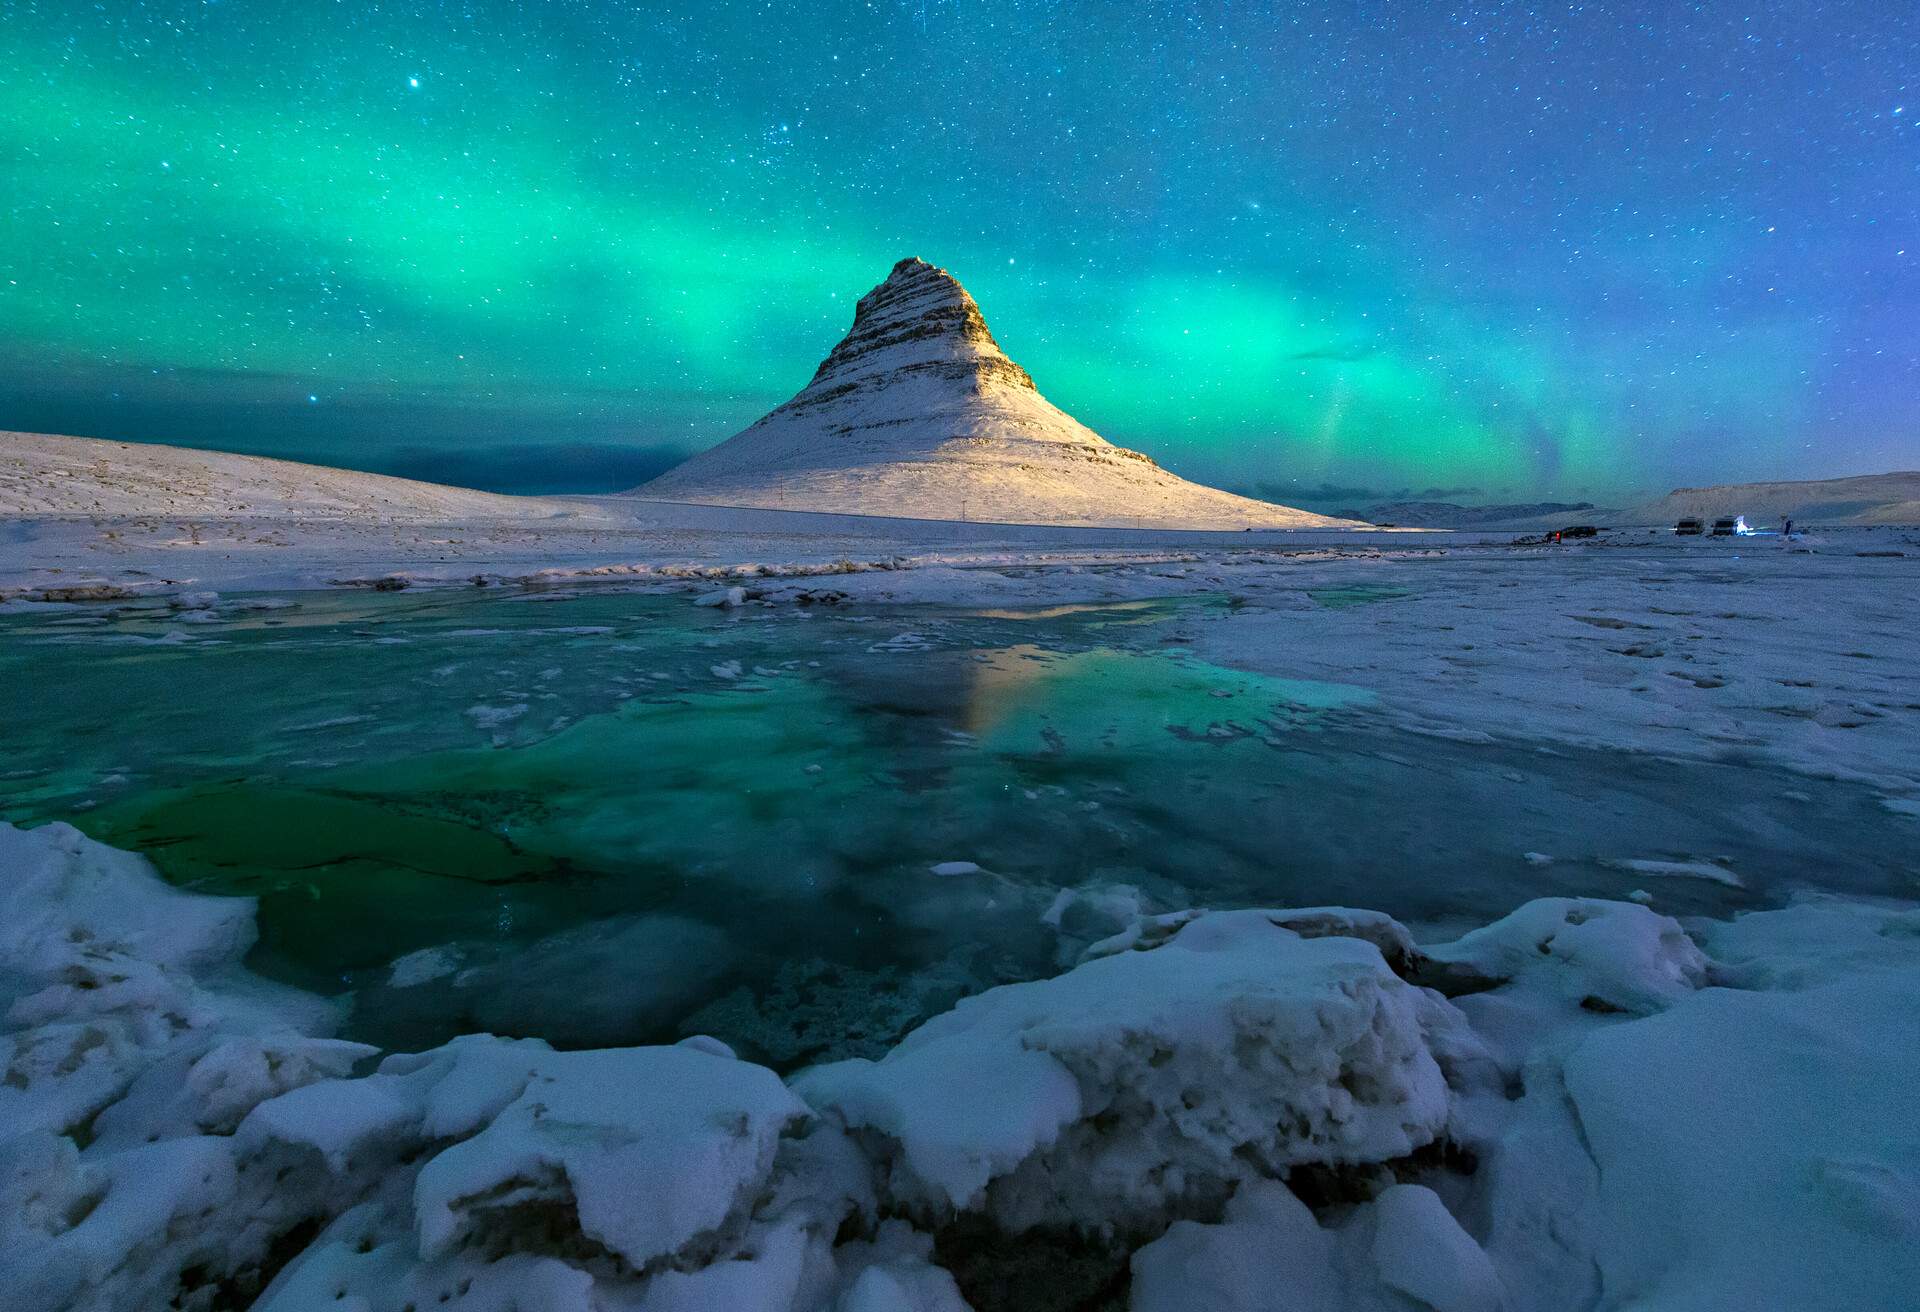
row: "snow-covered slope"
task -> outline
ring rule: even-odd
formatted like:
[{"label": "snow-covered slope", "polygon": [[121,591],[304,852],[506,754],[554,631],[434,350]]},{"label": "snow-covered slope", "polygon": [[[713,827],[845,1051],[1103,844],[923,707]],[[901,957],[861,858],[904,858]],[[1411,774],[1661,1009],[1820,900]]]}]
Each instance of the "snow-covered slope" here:
[{"label": "snow-covered slope", "polygon": [[583,513],[581,505],[558,500],[505,496],[342,469],[187,448],[30,433],[0,432],[0,515],[208,516],[437,522],[476,519],[532,520]]},{"label": "snow-covered slope", "polygon": [[1318,527],[1341,521],[1220,491],[1177,478],[1143,455],[1115,446],[1042,398],[1026,371],[1001,352],[973,299],[950,274],[918,259],[907,259],[859,302],[853,326],[800,393],[741,433],[636,490],[640,497],[944,520],[1225,529]]}]

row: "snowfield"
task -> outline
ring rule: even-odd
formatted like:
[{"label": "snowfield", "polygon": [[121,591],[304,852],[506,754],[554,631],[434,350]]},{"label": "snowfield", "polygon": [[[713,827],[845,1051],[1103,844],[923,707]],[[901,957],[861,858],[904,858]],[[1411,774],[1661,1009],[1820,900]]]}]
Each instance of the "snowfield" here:
[{"label": "snowfield", "polygon": [[1687,927],[1633,903],[1545,899],[1454,942],[1421,946],[1385,917],[1341,910],[1193,912],[1136,922],[1058,978],[991,990],[922,1026],[882,1059],[813,1068],[787,1083],[708,1038],[662,1047],[556,1052],[537,1041],[471,1036],[426,1053],[385,1055],[330,1039],[326,1005],[246,974],[251,904],[167,889],[143,862],[55,825],[0,829],[0,1001],[6,1002],[0,1155],[0,1275],[17,1306],[48,1309],[247,1305],[268,1309],[729,1309],[735,1312],[956,1312],[969,1304],[939,1257],[959,1236],[988,1250],[1070,1242],[1082,1275],[1130,1279],[1133,1312],[1281,1309],[1904,1308],[1920,1274],[1920,1137],[1903,1100],[1920,1076],[1920,910],[1827,898]]}]

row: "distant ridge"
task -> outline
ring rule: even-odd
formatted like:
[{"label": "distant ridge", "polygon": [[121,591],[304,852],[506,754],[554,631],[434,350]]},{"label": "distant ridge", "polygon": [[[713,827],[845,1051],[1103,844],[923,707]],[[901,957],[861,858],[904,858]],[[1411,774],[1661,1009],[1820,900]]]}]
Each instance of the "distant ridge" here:
[{"label": "distant ridge", "polygon": [[1663,524],[1682,517],[1744,515],[1756,523],[1790,517],[1804,524],[1920,524],[1920,471],[1895,472],[1815,481],[1751,483],[1675,489],[1664,497],[1627,512],[1638,523]]},{"label": "distant ridge", "polygon": [[1804,526],[1920,525],[1920,470],[1822,480],[1766,482],[1677,488],[1660,498],[1623,508],[1598,508],[1589,503],[1541,503],[1468,507],[1444,502],[1407,502],[1385,503],[1340,514],[1374,523],[1413,527],[1535,530],[1584,523],[1619,527],[1670,526],[1679,519],[1745,516],[1754,527],[1767,527],[1789,517]]},{"label": "distant ridge", "polygon": [[1530,517],[1575,515],[1595,510],[1592,502],[1545,502],[1470,506],[1440,501],[1402,501],[1376,504],[1363,510],[1341,510],[1339,516],[1384,526],[1454,528],[1506,522]]},{"label": "distant ridge", "polygon": [[797,395],[737,435],[637,489],[631,495],[679,501],[946,520],[1210,529],[1293,528],[1339,525],[1347,521],[1239,496],[1180,479],[1141,454],[1113,445],[1042,398],[1028,373],[1001,351],[971,295],[946,271],[913,257],[898,263],[885,280],[859,300],[852,326]]}]

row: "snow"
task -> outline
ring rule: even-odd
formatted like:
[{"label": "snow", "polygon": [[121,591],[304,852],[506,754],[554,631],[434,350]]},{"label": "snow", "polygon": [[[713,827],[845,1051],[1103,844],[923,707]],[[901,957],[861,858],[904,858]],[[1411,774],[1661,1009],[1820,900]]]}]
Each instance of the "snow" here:
[{"label": "snow", "polygon": [[[1806,1306],[1835,1299],[1866,1306],[1891,1275],[1911,1288],[1920,1264],[1920,1139],[1905,1118],[1906,1092],[1920,1076],[1920,1027],[1914,1020],[1915,990],[1851,980],[1807,997],[1716,991],[1635,1029],[1598,1033],[1576,1048],[1563,1067],[1566,1088],[1599,1169],[1595,1248],[1603,1290],[1664,1286],[1673,1302]],[[1829,1017],[1846,1016],[1849,1035],[1835,1039]],[[1892,1051],[1865,1052],[1859,1037],[1869,1034]]]},{"label": "snow", "polygon": [[1223,1197],[1244,1177],[1301,1162],[1378,1162],[1404,1155],[1437,1138],[1448,1116],[1445,1080],[1425,1041],[1426,997],[1393,975],[1371,943],[1347,937],[1302,938],[1261,912],[1225,912],[1196,919],[1154,947],[1096,958],[1055,979],[989,990],[914,1031],[880,1062],[853,1060],[807,1071],[796,1086],[813,1105],[849,1128],[876,1132],[889,1142],[885,1191],[903,1205],[931,1215],[980,1208],[1013,1230],[1040,1224],[1129,1227],[1203,1196]]},{"label": "snow", "polygon": [[1563,503],[1466,506],[1442,502],[1397,502],[1369,506],[1364,516],[1368,521],[1409,526],[1554,531],[1578,524],[1646,528],[1669,533],[1680,519],[1695,518],[1710,522],[1721,517],[1742,518],[1760,532],[1772,533],[1792,519],[1796,536],[1843,526],[1912,526],[1920,523],[1920,471],[1898,471],[1825,480],[1781,481],[1678,488],[1659,498],[1616,509]]},{"label": "snow", "polygon": [[[745,1194],[768,1175],[780,1133],[805,1115],[805,1108],[768,1070],[693,1049],[669,1047],[543,1055],[519,1096],[493,1117],[482,1132],[438,1154],[422,1169],[413,1193],[420,1254],[431,1261],[517,1210],[559,1202],[571,1209],[583,1234],[640,1269],[721,1228],[751,1200]],[[641,1096],[649,1113],[642,1120],[633,1113]]]},{"label": "snow", "polygon": [[[1489,1249],[1509,1283],[1551,1281],[1601,1305],[1697,1308],[1740,1306],[1893,1308],[1904,1303],[1920,1270],[1914,1218],[1920,1195],[1920,1136],[1900,1106],[1919,1070],[1920,924],[1912,910],[1822,900],[1702,925],[1705,948],[1720,955],[1730,987],[1704,988],[1643,1020],[1600,1025],[1570,1040],[1537,1082],[1530,1071],[1521,1125],[1492,1156],[1487,1183],[1495,1226]],[[1538,1140],[1548,1132],[1565,1173],[1543,1172]],[[1549,1210],[1556,1219],[1544,1230],[1536,1219]]]},{"label": "snow", "polygon": [[[102,1134],[113,1130],[114,1103],[142,1105],[153,1118],[174,1122],[193,1115],[228,1121],[233,1109],[372,1050],[324,1039],[335,1019],[330,1006],[246,975],[236,964],[254,940],[253,905],[248,900],[201,897],[165,886],[142,858],[95,844],[64,823],[27,831],[0,824],[0,1001],[5,1006],[6,1030],[0,1034],[6,1077],[0,1084],[0,1121],[15,1131],[61,1132],[103,1117]],[[169,1086],[183,1077],[189,1086],[186,1107],[169,1094]],[[159,1085],[139,1082],[162,1066]]]},{"label": "snow", "polygon": [[1264,1312],[1268,1309],[1309,1308],[1331,1312],[1499,1312],[1510,1305],[1492,1262],[1431,1189],[1415,1184],[1390,1185],[1335,1226],[1323,1227],[1310,1210],[1283,1185],[1263,1181],[1238,1192],[1218,1224],[1181,1221],[1133,1255],[1133,1312],[1180,1312],[1197,1307],[1213,1312]]},{"label": "snow", "polygon": [[149,444],[0,431],[0,515],[148,516],[206,518],[241,516],[252,519],[319,518],[357,522],[390,521],[521,520],[582,515],[583,508],[571,500],[514,497],[276,459]]},{"label": "snow", "polygon": [[1412,536],[1306,518],[1285,532],[1228,533],[1199,520],[1125,516],[1102,528],[1048,514],[1042,505],[1005,523],[970,522],[951,506],[929,506],[921,519],[899,514],[904,507],[871,501],[857,508],[887,513],[828,513],[691,502],[658,496],[513,498],[315,466],[144,443],[124,444],[36,434],[0,434],[0,600],[108,603],[151,594],[222,593],[257,591],[343,586],[375,588],[585,579],[666,585],[707,595],[741,586],[748,601],[762,579],[840,579],[910,568],[922,571],[915,587],[958,583],[977,565],[1118,560],[1158,564],[1199,545],[1241,551],[1307,542],[1375,543]]},{"label": "snow", "polygon": [[1903,1101],[1920,1076],[1920,908],[1828,897],[1685,927],[1634,903],[1545,898],[1450,942],[1424,944],[1380,914],[1335,907],[1151,914],[1129,889],[1093,885],[1049,909],[1052,919],[1129,920],[1063,975],[968,997],[874,1061],[842,1061],[783,1080],[714,1041],[556,1052],[543,1042],[472,1035],[423,1053],[385,1055],[327,1038],[328,1008],[245,974],[251,904],[167,889],[145,864],[56,825],[0,831],[0,966],[6,982],[6,1114],[0,1128],[0,1278],[22,1307],[166,1306],[185,1284],[278,1312],[314,1307],[765,1309],[769,1312],[962,1312],[966,1291],[936,1260],[935,1236],[962,1221],[1006,1234],[1082,1232],[1130,1267],[1133,1312],[1309,1306],[1368,1312],[1582,1307],[1896,1309],[1920,1279],[1920,1137]]},{"label": "snow", "polygon": [[1133,1312],[1179,1312],[1191,1308],[1206,1308],[1213,1312],[1257,1312],[1261,1309],[1293,1307],[1336,1310],[1343,1303],[1342,1280],[1334,1266],[1334,1237],[1322,1229],[1307,1206],[1281,1183],[1260,1181],[1239,1191],[1229,1203],[1223,1221],[1213,1225],[1181,1220],[1132,1256]]},{"label": "snow", "polygon": [[1638,904],[1587,899],[1549,898],[1531,901],[1503,919],[1448,944],[1427,947],[1422,952],[1430,961],[1498,983],[1524,982],[1530,995],[1642,1014],[1656,1011],[1699,988],[1707,977],[1707,960],[1677,922]]},{"label": "snow", "polygon": [[1415,1184],[1397,1184],[1384,1189],[1370,1204],[1371,1235],[1367,1255],[1381,1285],[1434,1312],[1496,1312],[1505,1302],[1501,1282],[1486,1254],[1447,1210],[1441,1199],[1430,1189]]},{"label": "snow", "polygon": [[871,1240],[856,1240],[840,1246],[834,1253],[842,1273],[842,1290],[833,1306],[833,1312],[970,1312],[951,1275],[933,1263],[933,1239],[899,1220],[882,1221]]}]

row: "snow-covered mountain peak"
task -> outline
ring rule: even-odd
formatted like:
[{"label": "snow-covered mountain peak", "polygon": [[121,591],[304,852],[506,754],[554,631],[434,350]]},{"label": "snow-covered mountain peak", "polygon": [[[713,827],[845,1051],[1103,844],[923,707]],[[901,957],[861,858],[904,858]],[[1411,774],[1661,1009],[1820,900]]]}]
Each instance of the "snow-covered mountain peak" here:
[{"label": "snow-covered mountain peak", "polygon": [[669,500],[931,519],[1223,529],[1325,526],[1336,521],[1187,482],[1162,469],[1149,457],[1114,445],[1044,399],[1031,377],[998,346],[975,300],[950,273],[918,258],[908,258],[858,301],[853,325],[798,394],[740,433],[637,490],[639,495]]}]

